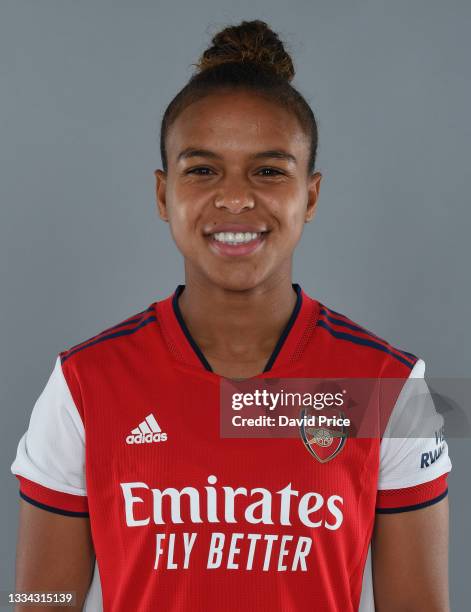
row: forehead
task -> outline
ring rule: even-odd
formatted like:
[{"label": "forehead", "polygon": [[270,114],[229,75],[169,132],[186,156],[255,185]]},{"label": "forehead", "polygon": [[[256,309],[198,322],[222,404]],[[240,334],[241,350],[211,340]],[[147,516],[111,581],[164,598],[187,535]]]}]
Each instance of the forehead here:
[{"label": "forehead", "polygon": [[258,150],[282,148],[292,153],[299,159],[308,155],[308,139],[303,131],[295,114],[286,109],[282,106],[253,93],[232,91],[223,93],[211,94],[191,104],[179,115],[168,131],[166,143],[169,160],[175,161],[179,152],[189,146],[215,150],[222,154],[252,154]]}]

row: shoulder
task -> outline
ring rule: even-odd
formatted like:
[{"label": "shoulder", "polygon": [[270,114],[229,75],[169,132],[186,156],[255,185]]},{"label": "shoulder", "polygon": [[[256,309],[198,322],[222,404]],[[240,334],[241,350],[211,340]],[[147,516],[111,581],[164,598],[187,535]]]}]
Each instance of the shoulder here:
[{"label": "shoulder", "polygon": [[155,301],[145,308],[121,320],[93,335],[84,339],[78,343],[60,351],[58,356],[63,369],[68,369],[88,363],[95,363],[108,359],[113,355],[125,353],[134,349],[140,344],[145,343],[150,333],[155,332],[154,328],[157,322],[155,306]]},{"label": "shoulder", "polygon": [[363,324],[358,322],[347,315],[331,308],[320,301],[316,326],[326,342],[336,354],[351,360],[355,360],[363,367],[368,364],[374,365],[376,370],[383,376],[408,376],[419,361],[423,363],[417,355],[405,349],[394,342],[374,332]]}]

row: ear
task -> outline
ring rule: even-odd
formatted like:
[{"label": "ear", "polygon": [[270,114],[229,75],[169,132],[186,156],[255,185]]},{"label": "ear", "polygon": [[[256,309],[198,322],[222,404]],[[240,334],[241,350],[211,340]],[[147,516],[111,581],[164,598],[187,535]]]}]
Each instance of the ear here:
[{"label": "ear", "polygon": [[168,214],[166,200],[166,174],[163,170],[156,169],[154,173],[156,180],[156,199],[159,215],[162,220],[168,222]]},{"label": "ear", "polygon": [[320,187],[320,183],[322,178],[322,173],[316,172],[311,175],[309,179],[308,190],[308,200],[305,213],[305,223],[310,222],[314,216],[316,211]]}]

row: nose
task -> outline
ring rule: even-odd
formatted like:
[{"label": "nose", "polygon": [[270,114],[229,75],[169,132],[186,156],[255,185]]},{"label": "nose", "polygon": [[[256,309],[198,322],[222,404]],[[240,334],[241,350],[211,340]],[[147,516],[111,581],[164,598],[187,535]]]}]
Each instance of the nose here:
[{"label": "nose", "polygon": [[217,209],[224,208],[233,214],[237,214],[246,210],[253,209],[255,204],[253,196],[241,189],[239,184],[239,188],[226,188],[215,196],[214,204]]}]

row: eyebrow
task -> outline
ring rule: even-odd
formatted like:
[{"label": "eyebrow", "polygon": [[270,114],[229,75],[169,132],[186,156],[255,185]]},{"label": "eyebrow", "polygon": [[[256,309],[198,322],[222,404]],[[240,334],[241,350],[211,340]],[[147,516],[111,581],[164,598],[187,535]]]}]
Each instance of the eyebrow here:
[{"label": "eyebrow", "polygon": [[[203,157],[222,160],[222,157],[216,153],[210,150],[193,148],[194,147],[188,147],[179,153],[177,157],[177,162],[181,160],[193,157]],[[251,159],[273,158],[285,160],[297,163],[297,160],[295,156],[283,150],[267,150],[252,155]]]}]

